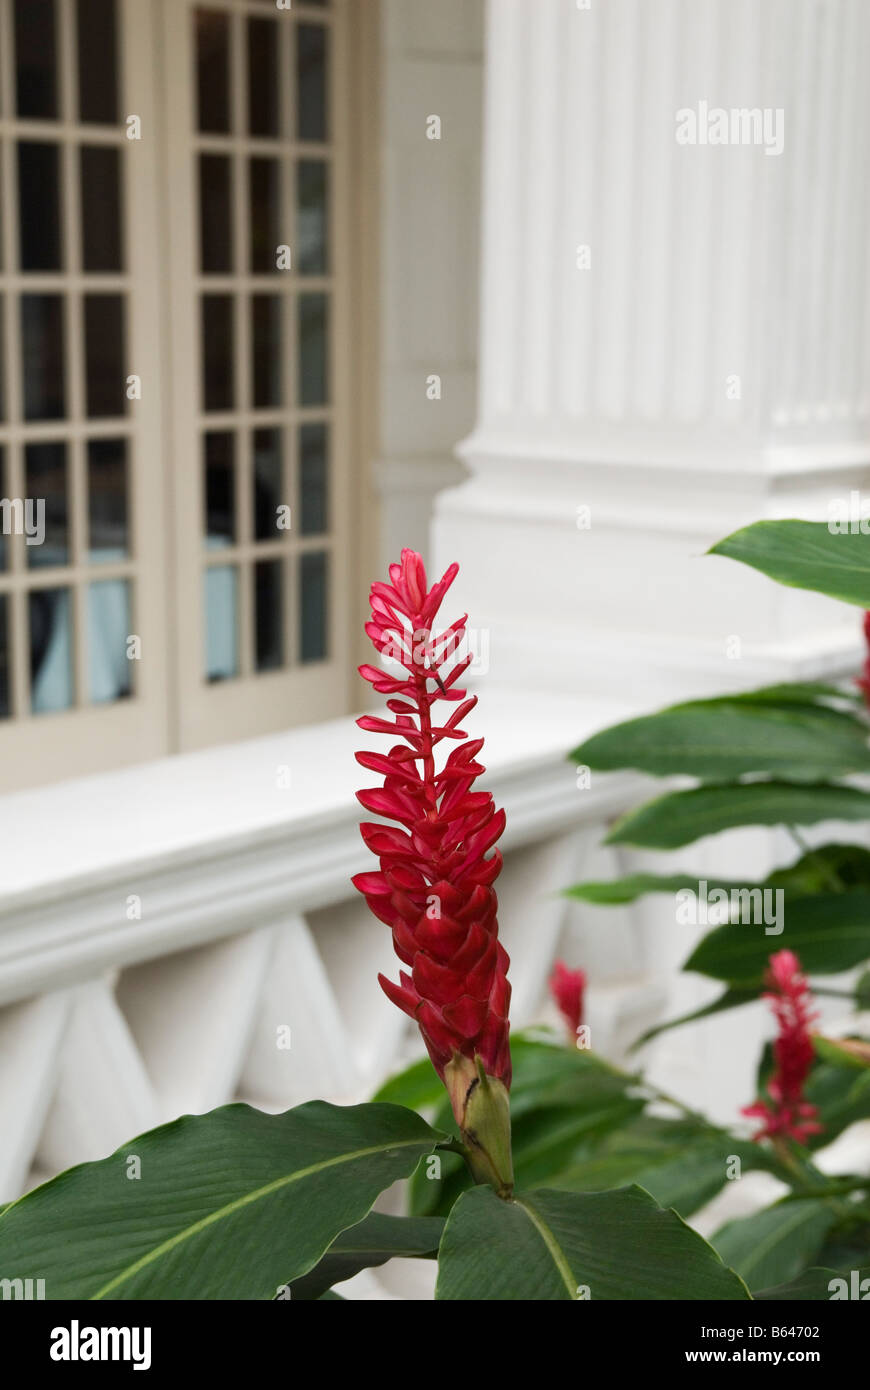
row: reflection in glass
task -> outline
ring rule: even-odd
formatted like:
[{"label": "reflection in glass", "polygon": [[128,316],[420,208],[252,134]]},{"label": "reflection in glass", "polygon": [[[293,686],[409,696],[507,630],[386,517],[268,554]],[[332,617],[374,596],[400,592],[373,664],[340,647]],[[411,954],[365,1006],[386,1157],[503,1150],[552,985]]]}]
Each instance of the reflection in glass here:
[{"label": "reflection in glass", "polygon": [[256,669],[262,671],[278,669],[283,665],[283,602],[282,579],[283,567],[281,559],[258,561],[254,566],[255,592],[255,649]]},{"label": "reflection in glass", "polygon": [[327,345],[327,317],[328,313],[327,296],[322,293],[307,293],[299,296],[298,307],[299,353],[299,397],[301,405],[317,405],[326,403],[328,386]]},{"label": "reflection in glass", "polygon": [[22,271],[57,270],[61,265],[59,147],[52,143],[20,141],[17,148],[18,167],[19,229],[20,263]]},{"label": "reflection in glass", "polygon": [[268,273],[277,271],[278,247],[285,242],[281,232],[281,166],[277,160],[266,158],[254,157],[249,160],[251,269],[252,273]]},{"label": "reflection in glass", "polygon": [[88,586],[87,599],[88,631],[88,681],[89,697],[92,703],[106,703],[129,697],[131,693],[133,663],[127,656],[128,639],[131,634],[130,584],[127,580],[114,579],[94,582]]},{"label": "reflection in glass", "polygon": [[282,376],[282,300],[279,296],[254,295],[251,302],[252,324],[253,403],[255,408],[267,408],[280,406],[283,399]]},{"label": "reflection in glass", "polygon": [[126,411],[125,371],[124,362],[124,300],[121,295],[89,294],[84,296],[85,361],[87,413],[91,418],[123,415]]},{"label": "reflection in glass", "polygon": [[58,116],[57,96],[55,7],[54,0],[14,0],[14,27],[16,67],[17,112],[20,117],[52,119]]},{"label": "reflection in glass", "polygon": [[212,682],[230,678],[238,674],[238,574],[234,566],[216,566],[206,570],[204,576],[206,678]]},{"label": "reflection in glass", "polygon": [[0,595],[0,718],[7,718],[10,713],[10,664],[11,660],[9,622],[8,615],[9,601],[6,595]]},{"label": "reflection in glass", "polygon": [[279,134],[278,64],[279,38],[277,24],[270,20],[250,18],[248,22],[248,77],[249,133],[253,136],[271,137]]},{"label": "reflection in glass", "polygon": [[121,217],[121,161],[119,148],[109,145],[96,146],[83,146],[80,151],[82,254],[84,270],[88,272],[120,272],[123,267]]},{"label": "reflection in glass", "polygon": [[234,301],[231,295],[204,295],[202,301],[203,389],[205,411],[232,410],[235,402],[234,345]]},{"label": "reflection in glass", "polygon": [[25,418],[29,420],[62,418],[65,413],[65,360],[63,344],[64,330],[64,301],[62,296],[51,294],[23,294],[21,299],[22,363]]},{"label": "reflection in glass", "polygon": [[228,133],[230,129],[229,62],[229,16],[224,12],[198,8],[195,15],[196,33],[198,107],[198,129],[202,132]]},{"label": "reflection in glass", "polygon": [[260,429],[253,433],[254,483],[253,510],[255,540],[273,540],[280,537],[287,528],[278,530],[278,508],[282,503],[282,464],[281,431],[277,429]]},{"label": "reflection in glass", "polygon": [[118,121],[116,0],[77,0],[78,66],[78,83],[80,120],[85,123],[114,124]]},{"label": "reflection in glass", "polygon": [[324,26],[301,23],[297,27],[297,133],[300,140],[321,142],[327,140],[327,32]]},{"label": "reflection in glass", "polygon": [[88,507],[89,525],[89,559],[91,563],[103,563],[124,559],[128,552],[127,446],[125,438],[113,439],[94,439],[87,442]]},{"label": "reflection in glass", "polygon": [[300,637],[300,660],[304,663],[325,660],[327,652],[328,559],[325,552],[310,552],[300,556],[300,606],[299,615]]},{"label": "reflection in glass", "polygon": [[[67,447],[65,442],[32,442],[25,446],[25,501],[35,508],[32,518],[26,515],[25,524],[27,531],[33,531],[35,543],[26,543],[27,564],[31,569],[69,564],[69,517],[67,463]],[[40,544],[38,539],[41,532],[43,537]]]},{"label": "reflection in glass", "polygon": [[203,153],[199,158],[200,192],[200,262],[203,274],[231,273],[233,265],[231,162],[228,156]]},{"label": "reflection in glass", "polygon": [[211,432],[204,435],[205,508],[206,545],[213,548],[232,543],[236,535],[235,516],[235,436],[228,432]]},{"label": "reflection in glass", "polygon": [[324,533],[328,528],[327,498],[328,457],[327,427],[323,422],[301,425],[299,436],[299,462],[300,496],[299,502],[300,530],[303,535]]},{"label": "reflection in glass", "polygon": [[301,274],[325,274],[328,270],[328,211],[327,166],[324,160],[300,160],[297,167],[297,207],[296,236],[297,268]]},{"label": "reflection in glass", "polygon": [[49,713],[69,709],[74,703],[72,621],[71,593],[68,588],[30,590],[28,595],[30,689],[31,710],[34,714]]}]

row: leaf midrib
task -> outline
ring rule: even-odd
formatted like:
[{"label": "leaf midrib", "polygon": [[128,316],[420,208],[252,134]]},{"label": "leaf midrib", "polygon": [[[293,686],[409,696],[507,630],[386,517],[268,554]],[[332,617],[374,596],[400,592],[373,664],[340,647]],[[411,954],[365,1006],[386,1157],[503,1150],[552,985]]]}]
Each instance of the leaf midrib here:
[{"label": "leaf midrib", "polygon": [[576,1301],[576,1284],[573,1273],[554,1233],[547,1224],[526,1200],[513,1198],[516,1203],[526,1214],[544,1243],[547,1250],[572,1301]]},{"label": "leaf midrib", "polygon": [[334,1166],[398,1148],[421,1146],[421,1139],[394,1141],[387,1144],[373,1146],[324,1160],[277,1179],[241,1197],[198,1220],[141,1257],[89,1297],[91,1302],[100,1300],[117,1287],[166,1253],[202,1230],[249,1204],[297,1181]]}]

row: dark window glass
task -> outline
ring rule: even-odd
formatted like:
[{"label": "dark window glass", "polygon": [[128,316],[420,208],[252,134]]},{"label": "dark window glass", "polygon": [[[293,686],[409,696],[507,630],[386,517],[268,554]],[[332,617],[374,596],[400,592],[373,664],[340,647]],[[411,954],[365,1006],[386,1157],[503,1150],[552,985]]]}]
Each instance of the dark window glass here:
[{"label": "dark window glass", "polygon": [[83,267],[86,272],[120,272],[123,266],[121,217],[121,159],[119,150],[112,146],[85,146],[80,149],[82,247]]},{"label": "dark window glass", "polygon": [[310,293],[299,296],[299,397],[301,405],[318,405],[326,403],[328,396],[328,352],[327,347],[328,313],[327,296],[321,293]]},{"label": "dark window glass", "polygon": [[124,301],[121,295],[94,294],[84,296],[85,355],[87,414],[91,417],[120,416],[126,412],[126,389],[124,359]]},{"label": "dark window glass", "polygon": [[118,118],[118,100],[117,85],[118,61],[116,0],[77,0],[79,110],[81,122],[88,123],[116,124]]},{"label": "dark window glass", "polygon": [[328,565],[327,556],[324,552],[311,552],[300,556],[300,660],[304,663],[326,660],[327,646]]},{"label": "dark window glass", "polygon": [[280,296],[254,295],[252,299],[252,337],[253,403],[255,408],[273,408],[281,405],[283,400],[282,379],[282,344],[281,323],[283,302]]},{"label": "dark window glass", "polygon": [[278,246],[284,244],[281,232],[281,166],[277,160],[265,158],[252,158],[249,162],[250,192],[250,218],[251,272],[256,273],[268,273],[277,271]]},{"label": "dark window glass", "polygon": [[279,559],[256,562],[254,569],[255,604],[255,646],[256,670],[263,671],[278,669],[283,665],[283,589],[282,583],[283,565]]},{"label": "dark window glass", "polygon": [[301,23],[297,27],[297,130],[299,140],[324,142],[328,137],[327,102],[328,67],[327,32],[324,26]]},{"label": "dark window glass", "polygon": [[27,501],[37,509],[35,518],[40,519],[44,537],[41,543],[26,545],[27,561],[31,569],[69,564],[69,520],[67,446],[64,442],[40,442],[28,444],[25,449],[25,494]]},{"label": "dark window glass", "polygon": [[202,321],[204,410],[209,411],[230,410],[234,408],[235,399],[234,362],[234,301],[231,295],[204,295],[202,302]]},{"label": "dark window glass", "polygon": [[19,142],[18,149],[19,235],[21,269],[25,271],[58,270],[61,266],[59,147],[51,143]]},{"label": "dark window glass", "polygon": [[131,625],[130,583],[125,579],[112,579],[94,582],[88,586],[87,597],[88,629],[88,677],[89,697],[92,703],[107,703],[130,697],[132,691],[132,674],[134,663],[128,658],[127,648]]},{"label": "dark window glass", "polygon": [[22,364],[24,388],[24,413],[27,420],[62,418],[65,412],[64,300],[60,295],[24,294],[21,299]]},{"label": "dark window glass", "polygon": [[197,84],[198,88],[198,129],[204,132],[229,133],[230,127],[229,16],[224,12],[200,9],[196,13]]},{"label": "dark window glass", "polygon": [[31,694],[31,708],[34,714],[57,712],[70,708],[74,700],[73,667],[72,612],[70,589],[65,588],[31,590],[28,595],[29,642]]},{"label": "dark window glass", "polygon": [[248,22],[248,79],[249,131],[251,135],[264,137],[277,136],[279,132],[278,65],[279,38],[278,26],[274,21],[252,18]]},{"label": "dark window glass", "polygon": [[299,434],[299,459],[300,497],[299,501],[300,529],[303,535],[324,533],[328,528],[328,498],[327,494],[328,460],[327,425],[320,423],[302,424]]},{"label": "dark window glass", "polygon": [[282,431],[275,429],[254,430],[253,439],[253,475],[254,491],[253,502],[254,532],[256,540],[273,540],[281,537],[288,528],[279,529],[278,507],[282,505]]},{"label": "dark window glass", "polygon": [[204,436],[205,533],[207,546],[215,548],[232,542],[236,536],[235,507],[235,436],[230,432],[213,432]]},{"label": "dark window glass", "polygon": [[54,0],[15,0],[14,10],[17,110],[19,117],[55,119],[58,115],[55,7]]},{"label": "dark window glass", "polygon": [[301,160],[297,167],[297,201],[296,236],[297,268],[301,274],[325,274],[328,270],[328,199],[327,166],[323,160]]},{"label": "dark window glass", "polygon": [[204,274],[231,273],[233,266],[231,160],[225,155],[201,154],[199,161],[200,185],[200,229],[201,269]]},{"label": "dark window glass", "polygon": [[124,558],[128,553],[128,505],[127,444],[125,439],[92,439],[87,444],[89,533],[89,558],[92,563],[109,562]]}]

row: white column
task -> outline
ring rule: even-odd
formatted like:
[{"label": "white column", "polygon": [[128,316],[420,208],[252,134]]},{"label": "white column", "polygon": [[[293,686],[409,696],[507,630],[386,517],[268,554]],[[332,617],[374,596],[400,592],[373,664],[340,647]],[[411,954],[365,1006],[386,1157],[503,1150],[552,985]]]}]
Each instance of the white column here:
[{"label": "white column", "polygon": [[[870,45],[870,5],[837,0],[589,0],[489,0],[487,19],[479,402],[476,428],[459,449],[470,477],[438,499],[434,541],[438,563],[460,560],[461,602],[490,635],[490,678],[516,685],[635,693],[645,703],[680,693],[851,667],[858,652],[856,615],[826,601],[779,588],[741,566],[702,553],[730,530],[764,516],[828,517],[828,503],[867,483],[870,463],[870,86],[863,78]],[[712,143],[723,130],[705,125],[717,107],[727,112],[731,138],[731,110],[769,112],[761,143]],[[694,111],[698,144],[678,142],[678,111]]]}]

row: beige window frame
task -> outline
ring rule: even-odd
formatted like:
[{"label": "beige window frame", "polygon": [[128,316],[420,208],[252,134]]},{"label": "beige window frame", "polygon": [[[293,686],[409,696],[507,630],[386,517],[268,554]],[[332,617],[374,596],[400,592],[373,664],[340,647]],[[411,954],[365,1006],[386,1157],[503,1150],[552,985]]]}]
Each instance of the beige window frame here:
[{"label": "beige window frame", "polygon": [[[374,533],[372,496],[361,466],[373,439],[373,343],[361,352],[363,315],[374,323],[376,178],[371,145],[375,108],[372,80],[377,70],[377,0],[330,0],[326,6],[295,1],[285,21],[326,23],[331,33],[329,143],[321,152],[332,166],[330,219],[331,385],[328,410],[315,412],[330,424],[330,614],[327,660],[261,673],[252,671],[250,538],[220,557],[240,564],[240,673],[213,685],[204,677],[202,415],[200,407],[198,146],[194,120],[196,93],[193,42],[193,0],[119,0],[120,121],[118,127],[76,127],[70,15],[74,0],[58,0],[62,119],[51,123],[51,138],[70,151],[77,141],[122,143],[125,165],[125,272],[108,282],[127,296],[127,372],[142,377],[142,400],[131,402],[123,426],[129,440],[129,561],[88,570],[85,528],[84,440],[102,432],[82,414],[81,301],[93,278],[79,272],[80,210],[71,154],[62,160],[64,272],[38,276],[16,273],[14,147],[34,123],[15,119],[10,0],[0,0],[0,137],[2,141],[3,247],[0,289],[6,304],[3,350],[7,365],[7,408],[0,430],[7,457],[6,494],[23,497],[23,443],[48,436],[69,440],[72,525],[70,565],[50,577],[74,592],[76,706],[65,713],[30,714],[27,701],[26,554],[16,537],[0,585],[12,608],[12,716],[0,722],[0,793],[340,715],[353,706],[359,603],[353,598],[358,579],[371,565]],[[50,427],[21,420],[21,380],[13,303],[22,288],[39,289],[46,283],[69,298],[64,340],[72,382],[65,420]],[[142,639],[132,698],[88,706],[85,592],[88,579],[128,576],[134,585],[132,631]],[[266,415],[248,406],[249,343],[243,325],[236,346],[241,401],[226,421],[242,440],[256,427],[280,423],[289,439],[306,412],[288,404]],[[241,135],[244,76],[238,43],[234,45],[235,133],[221,144],[240,159],[259,145]],[[226,10],[237,27],[247,15],[277,14],[263,0],[198,0],[201,8]],[[248,526],[251,459],[241,455],[240,522]],[[234,197],[235,236],[243,249],[248,228],[237,182]],[[239,294],[258,288],[255,277],[235,273],[227,287]],[[124,120],[133,113],[141,118],[142,139],[127,141]],[[286,241],[295,252],[290,200],[285,195]],[[285,290],[292,302],[300,280],[294,267]],[[286,159],[300,152],[292,140],[280,141]],[[287,555],[306,547],[291,531]],[[219,428],[224,417],[207,418],[208,428]]]}]

